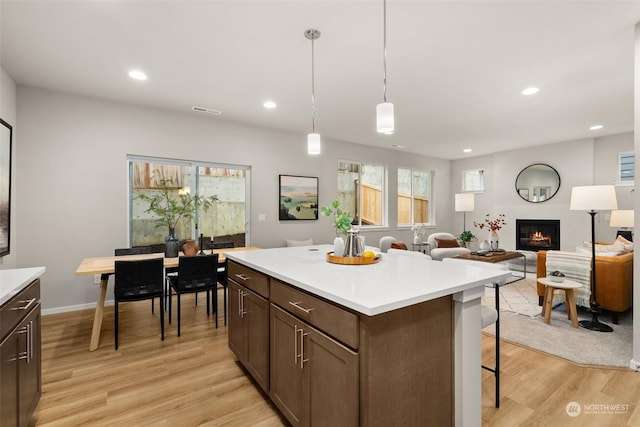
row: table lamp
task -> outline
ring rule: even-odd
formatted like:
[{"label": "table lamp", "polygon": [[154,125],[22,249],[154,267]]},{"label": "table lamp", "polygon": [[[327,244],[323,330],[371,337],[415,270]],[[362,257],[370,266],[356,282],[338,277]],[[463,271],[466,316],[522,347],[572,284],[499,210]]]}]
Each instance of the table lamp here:
[{"label": "table lamp", "polygon": [[458,212],[463,211],[463,232],[466,231],[466,212],[470,212],[474,211],[474,193],[456,193],[455,196],[455,211]]},{"label": "table lamp", "polygon": [[614,210],[611,212],[610,225],[612,227],[621,227],[622,229],[618,230],[616,236],[621,236],[629,241],[633,241],[633,235],[632,230],[628,229],[634,227],[634,210]]},{"label": "table lamp", "polygon": [[597,185],[595,186],[578,186],[572,188],[570,206],[570,210],[587,211],[591,217],[591,242],[592,252],[591,267],[592,273],[590,307],[589,311],[592,315],[592,320],[584,320],[579,322],[580,326],[587,329],[602,332],[611,332],[614,330],[608,325],[600,322],[597,317],[600,312],[597,301],[595,243],[595,217],[597,211],[608,210],[617,210],[617,203],[615,189],[614,185]]}]

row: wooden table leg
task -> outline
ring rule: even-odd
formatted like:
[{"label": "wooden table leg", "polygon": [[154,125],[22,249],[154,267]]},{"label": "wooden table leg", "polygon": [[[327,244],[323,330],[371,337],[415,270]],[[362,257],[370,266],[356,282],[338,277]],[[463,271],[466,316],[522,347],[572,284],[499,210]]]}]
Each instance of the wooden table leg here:
[{"label": "wooden table leg", "polygon": [[574,328],[578,328],[578,319],[575,298],[574,289],[566,289],[566,304],[568,308],[569,318]]},{"label": "wooden table leg", "polygon": [[99,344],[103,314],[107,288],[109,275],[104,274],[101,276],[100,289],[100,296],[96,306],[92,331],[91,340],[90,344],[89,351],[93,351],[98,348]]},{"label": "wooden table leg", "polygon": [[544,319],[545,323],[550,324],[552,307],[554,288],[550,286],[547,286],[545,292],[544,309],[543,307],[544,313]]}]

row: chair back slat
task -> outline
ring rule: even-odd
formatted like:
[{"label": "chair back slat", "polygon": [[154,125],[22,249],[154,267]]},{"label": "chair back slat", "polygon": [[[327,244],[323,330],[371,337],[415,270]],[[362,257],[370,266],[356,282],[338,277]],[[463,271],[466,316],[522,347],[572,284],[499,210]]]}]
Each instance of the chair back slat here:
[{"label": "chair back slat", "polygon": [[152,247],[150,246],[139,246],[141,247],[123,248],[115,249],[114,251],[114,255],[117,256],[130,255],[149,254],[153,253],[152,251]]},{"label": "chair back slat", "polygon": [[115,276],[114,293],[117,299],[142,299],[149,298],[153,295],[160,295],[163,291],[164,277],[163,262],[163,258],[155,258],[151,259],[130,261],[115,261]]},{"label": "chair back slat", "polygon": [[183,256],[179,258],[178,273],[176,285],[180,290],[190,290],[210,288],[215,287],[217,280],[218,254],[210,255]]}]

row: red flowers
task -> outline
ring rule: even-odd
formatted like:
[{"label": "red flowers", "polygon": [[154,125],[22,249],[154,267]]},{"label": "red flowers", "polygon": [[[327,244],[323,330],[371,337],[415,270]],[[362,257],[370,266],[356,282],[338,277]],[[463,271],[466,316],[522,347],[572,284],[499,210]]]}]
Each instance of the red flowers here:
[{"label": "red flowers", "polygon": [[493,231],[499,230],[506,225],[505,214],[499,214],[497,218],[491,220],[490,214],[487,214],[485,219],[483,223],[478,223],[474,221],[474,226],[482,229],[486,227]]}]

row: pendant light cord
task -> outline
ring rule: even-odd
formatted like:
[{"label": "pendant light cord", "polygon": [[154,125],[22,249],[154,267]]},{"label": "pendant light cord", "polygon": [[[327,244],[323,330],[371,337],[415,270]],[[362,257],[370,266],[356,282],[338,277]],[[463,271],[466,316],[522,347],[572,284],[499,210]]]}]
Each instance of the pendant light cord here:
[{"label": "pendant light cord", "polygon": [[315,38],[312,38],[311,41],[312,54],[311,63],[311,89],[312,111],[312,133],[315,133],[315,87],[314,80],[315,82],[314,65],[314,42]]},{"label": "pendant light cord", "polygon": [[383,97],[385,104],[387,101],[386,89],[387,83],[387,59],[386,36],[386,0],[383,0]]}]

